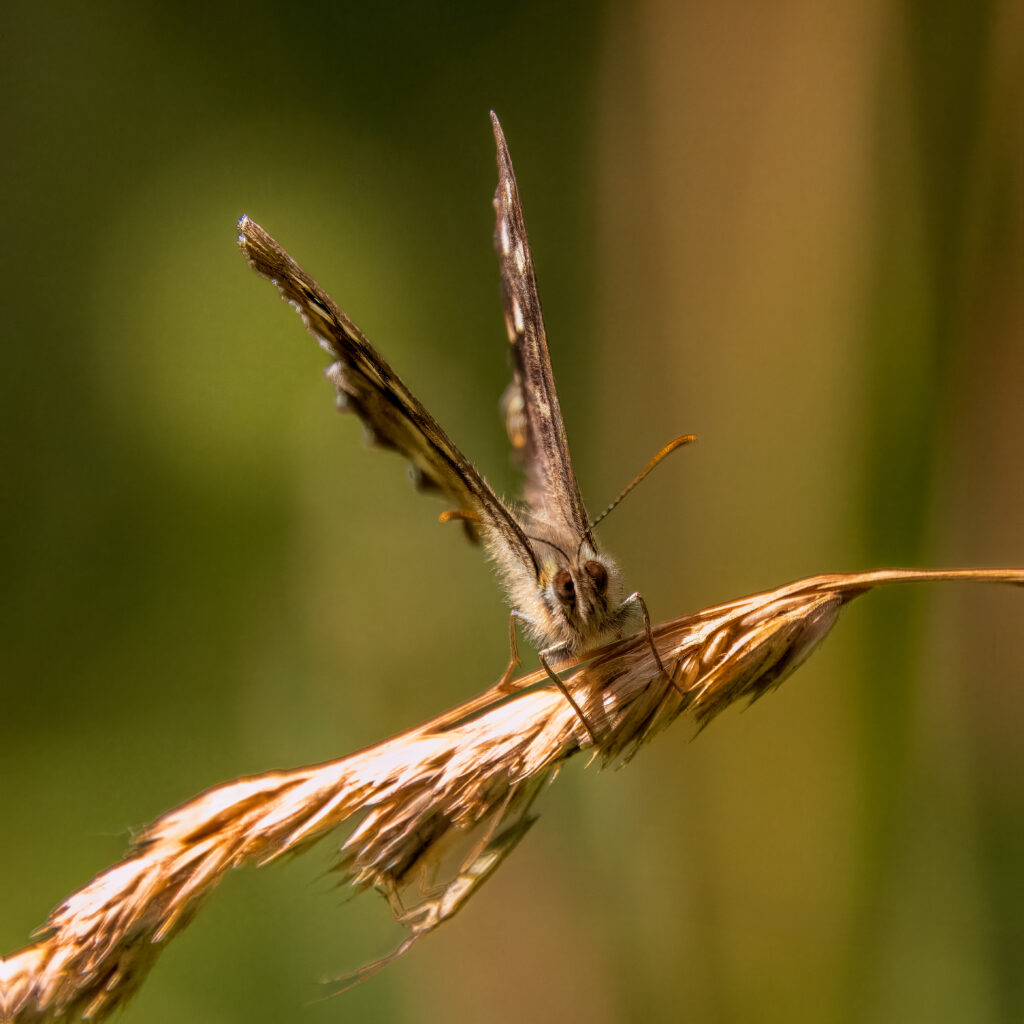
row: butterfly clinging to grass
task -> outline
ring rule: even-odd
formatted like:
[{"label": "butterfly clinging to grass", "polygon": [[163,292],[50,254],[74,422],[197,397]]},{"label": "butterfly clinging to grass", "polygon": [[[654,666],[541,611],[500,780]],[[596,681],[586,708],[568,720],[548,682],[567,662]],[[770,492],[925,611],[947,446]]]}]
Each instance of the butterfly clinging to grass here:
[{"label": "butterfly clinging to grass", "polygon": [[[492,112],[498,171],[495,239],[506,325],[513,355],[513,379],[502,400],[509,439],[526,475],[522,503],[503,502],[345,313],[266,231],[246,216],[239,223],[239,245],[253,268],[276,285],[284,298],[296,307],[307,329],[335,360],[325,372],[335,388],[339,407],[357,413],[379,446],[396,449],[410,461],[418,487],[439,492],[454,506],[441,514],[441,521],[461,520],[472,539],[482,542],[495,561],[515,618],[523,622],[539,648],[542,664],[573,705],[594,742],[593,729],[548,664],[582,656],[633,631],[642,619],[650,637],[649,618],[640,594],[625,595],[620,567],[598,544],[593,528],[666,455],[694,438],[687,434],[667,444],[607,509],[593,521],[588,517],[572,464],[550,362],[541,309],[516,181],[502,128]],[[507,681],[517,662],[512,625],[512,659],[503,681]],[[664,670],[652,642],[656,663]]]}]

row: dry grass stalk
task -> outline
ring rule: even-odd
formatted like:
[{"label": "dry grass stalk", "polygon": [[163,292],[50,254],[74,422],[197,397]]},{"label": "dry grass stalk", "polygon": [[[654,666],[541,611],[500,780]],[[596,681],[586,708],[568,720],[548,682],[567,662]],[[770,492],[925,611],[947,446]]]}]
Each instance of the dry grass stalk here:
[{"label": "dry grass stalk", "polygon": [[[701,726],[738,698],[755,699],[780,683],[827,633],[844,603],[880,584],[903,581],[970,580],[1024,584],[1024,569],[938,571],[891,570],[815,577],[665,623],[653,629],[654,640],[673,683],[659,674],[646,638],[632,637],[597,652],[565,682],[600,736],[594,749],[576,713],[540,671],[522,678],[503,692],[495,688],[433,720],[358,753],[321,765],[245,778],[212,789],[162,816],[136,839],[125,859],[70,896],[50,915],[36,943],[0,961],[0,1021],[30,1022],[105,1017],[139,987],[167,940],[185,926],[226,871],[246,863],[263,864],[310,844],[359,811],[366,815],[343,845],[342,871],[354,887],[380,889],[410,934],[395,956],[454,914],[505,858],[535,821],[528,811],[535,796],[560,763],[586,747],[605,764],[622,765],[649,737],[687,710]],[[476,827],[484,836],[452,878],[406,907],[402,897],[439,861],[448,842]]]}]

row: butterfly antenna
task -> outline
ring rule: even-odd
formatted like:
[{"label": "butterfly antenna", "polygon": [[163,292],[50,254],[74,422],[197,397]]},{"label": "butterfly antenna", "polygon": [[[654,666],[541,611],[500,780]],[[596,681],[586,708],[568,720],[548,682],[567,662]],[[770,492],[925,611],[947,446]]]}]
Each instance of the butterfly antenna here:
[{"label": "butterfly antenna", "polygon": [[[590,537],[591,533],[624,499],[629,494],[644,480],[657,465],[675,450],[696,440],[696,434],[685,434],[674,439],[663,447],[648,463],[641,471],[599,515],[589,525],[585,535],[580,544],[580,550],[584,540]],[[580,554],[577,550],[577,559]]]},{"label": "butterfly antenna", "polygon": [[560,553],[565,560],[567,565],[570,562],[569,557],[565,551],[551,541],[544,538],[526,534],[527,539],[539,543],[545,544]]}]

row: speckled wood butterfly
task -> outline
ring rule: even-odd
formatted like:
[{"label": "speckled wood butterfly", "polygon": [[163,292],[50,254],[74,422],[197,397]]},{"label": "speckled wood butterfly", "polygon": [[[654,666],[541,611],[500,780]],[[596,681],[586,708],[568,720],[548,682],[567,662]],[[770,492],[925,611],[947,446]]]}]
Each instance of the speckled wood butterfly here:
[{"label": "speckled wood butterfly", "polygon": [[[541,661],[558,683],[547,662],[578,657],[637,628],[641,614],[649,632],[649,617],[638,593],[625,598],[620,568],[597,543],[593,528],[665,455],[694,438],[688,434],[669,443],[595,521],[588,517],[573,468],[554,381],[533,266],[514,172],[501,125],[492,111],[498,170],[495,242],[500,268],[505,319],[513,357],[513,379],[502,400],[510,442],[526,474],[522,503],[505,503],[493,490],[350,319],[268,233],[246,216],[239,223],[239,245],[253,269],[276,285],[284,299],[296,307],[307,329],[335,360],[325,372],[336,391],[339,407],[357,413],[378,445],[397,450],[411,462],[415,479],[422,489],[439,491],[455,506],[441,515],[442,521],[461,520],[472,539],[482,542],[496,563],[515,617],[524,622],[541,651]],[[512,628],[513,656],[505,680],[517,662]]]}]

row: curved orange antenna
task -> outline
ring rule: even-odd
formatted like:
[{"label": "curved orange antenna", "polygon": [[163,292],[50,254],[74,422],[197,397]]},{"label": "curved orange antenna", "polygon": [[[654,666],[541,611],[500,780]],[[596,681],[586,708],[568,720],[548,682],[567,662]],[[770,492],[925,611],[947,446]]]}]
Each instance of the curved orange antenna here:
[{"label": "curved orange antenna", "polygon": [[696,441],[696,434],[686,434],[673,439],[660,450],[631,482],[589,525],[586,536],[590,535],[591,531],[638,485],[642,482],[651,471],[665,458],[680,447]]}]

